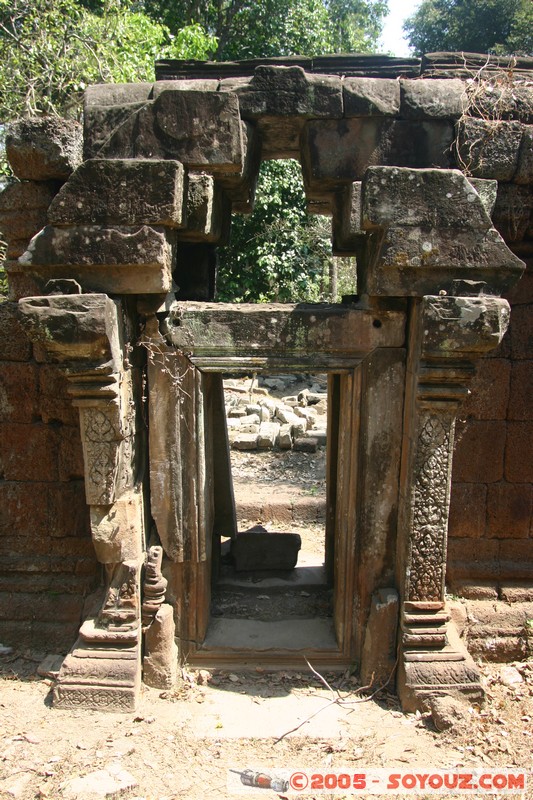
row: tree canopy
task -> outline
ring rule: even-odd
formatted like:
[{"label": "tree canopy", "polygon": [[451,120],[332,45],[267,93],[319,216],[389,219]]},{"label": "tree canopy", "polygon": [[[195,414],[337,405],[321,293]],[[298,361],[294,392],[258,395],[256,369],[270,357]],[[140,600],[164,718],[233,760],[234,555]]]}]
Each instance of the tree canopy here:
[{"label": "tree canopy", "polygon": [[533,55],[533,0],[424,0],[414,14],[405,21],[404,28],[410,45],[416,54],[420,54],[439,51],[456,51],[485,53]]}]

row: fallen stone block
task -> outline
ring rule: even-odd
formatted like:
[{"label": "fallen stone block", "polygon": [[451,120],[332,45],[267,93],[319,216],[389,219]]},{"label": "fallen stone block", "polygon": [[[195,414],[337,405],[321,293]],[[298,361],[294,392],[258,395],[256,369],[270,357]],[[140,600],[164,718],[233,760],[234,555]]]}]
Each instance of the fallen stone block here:
[{"label": "fallen stone block", "polygon": [[143,660],[143,682],[155,688],[166,689],[172,688],[177,681],[178,651],[175,642],[175,625],[173,617],[173,609],[171,605],[164,603],[158,610],[152,623],[145,631],[145,654]]},{"label": "fallen stone block", "polygon": [[301,538],[299,534],[289,533],[269,532],[260,526],[255,529],[239,533],[232,543],[231,552],[237,571],[261,570],[285,570],[292,569],[297,565],[298,553],[301,548]]},{"label": "fallen stone block", "polygon": [[280,449],[284,450],[288,450],[292,448],[292,442],[291,429],[290,425],[281,425],[277,439],[277,445]]},{"label": "fallen stone block", "polygon": [[253,450],[257,448],[258,433],[243,433],[239,432],[232,440],[232,448],[239,450]]},{"label": "fallen stone block", "polygon": [[272,422],[262,422],[260,426],[258,439],[257,440],[257,447],[263,449],[271,449],[275,447],[277,438],[280,430],[280,425]]},{"label": "fallen stone block", "polygon": [[303,437],[299,438],[294,439],[293,449],[299,452],[314,453],[317,451],[318,443],[317,439],[313,437]]}]

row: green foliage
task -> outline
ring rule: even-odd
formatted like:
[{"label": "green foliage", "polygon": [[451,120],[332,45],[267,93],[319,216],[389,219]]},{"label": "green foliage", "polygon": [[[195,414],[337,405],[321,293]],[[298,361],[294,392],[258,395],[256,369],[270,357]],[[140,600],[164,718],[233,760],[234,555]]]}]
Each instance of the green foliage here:
[{"label": "green foliage", "polygon": [[300,165],[295,161],[263,162],[259,178],[254,213],[249,216],[233,217],[230,247],[220,248],[220,258],[218,284],[218,299],[223,301],[244,302],[279,302],[320,301],[327,296],[330,258],[330,231],[323,218],[307,215]]},{"label": "green foliage", "polygon": [[404,28],[410,45],[417,54],[440,51],[456,51],[503,54],[533,54],[533,0],[424,0],[415,13],[405,21]]},{"label": "green foliage", "polygon": [[260,0],[160,0],[142,0],[143,10],[155,19],[160,20],[173,32],[185,24],[199,23],[204,29],[217,38],[218,44],[211,54],[216,60],[237,59],[291,55],[315,55],[334,52],[369,52],[376,47],[382,20],[387,8],[387,0]]},{"label": "green foliage", "polygon": [[94,13],[73,0],[0,0],[0,121],[4,123],[17,117],[41,114],[69,114],[78,110],[83,91],[90,82],[133,82],[153,79],[154,61],[161,57],[185,57],[204,58],[217,43],[197,25],[187,26],[173,36],[165,26],[149,18],[146,14],[132,10],[130,3],[116,0],[94,3],[100,13]]}]

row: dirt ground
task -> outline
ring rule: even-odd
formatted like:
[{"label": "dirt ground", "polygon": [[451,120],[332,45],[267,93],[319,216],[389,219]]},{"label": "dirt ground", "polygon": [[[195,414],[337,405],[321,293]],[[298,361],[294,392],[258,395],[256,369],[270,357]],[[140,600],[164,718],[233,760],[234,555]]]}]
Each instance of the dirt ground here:
[{"label": "dirt ground", "polygon": [[[465,707],[464,717],[451,731],[436,733],[430,714],[401,714],[395,696],[384,691],[370,700],[350,676],[325,675],[334,692],[330,692],[303,663],[301,673],[233,673],[184,670],[176,690],[169,693],[144,687],[138,712],[126,714],[54,710],[50,703],[51,681],[36,674],[44,653],[13,653],[0,656],[0,798],[27,800],[88,800],[99,797],[121,797],[148,800],[202,800],[234,797],[284,797],[286,793],[267,789],[244,789],[238,774],[227,771],[262,770],[271,775],[288,775],[296,770],[331,771],[341,768],[355,774],[371,768],[428,772],[438,769],[531,770],[533,703],[533,663],[482,666],[487,698],[485,708]],[[345,798],[353,795],[341,791],[288,795],[303,798]],[[533,798],[533,786],[515,796]],[[460,796],[440,793],[441,799]],[[425,792],[409,796],[430,797]]]}]

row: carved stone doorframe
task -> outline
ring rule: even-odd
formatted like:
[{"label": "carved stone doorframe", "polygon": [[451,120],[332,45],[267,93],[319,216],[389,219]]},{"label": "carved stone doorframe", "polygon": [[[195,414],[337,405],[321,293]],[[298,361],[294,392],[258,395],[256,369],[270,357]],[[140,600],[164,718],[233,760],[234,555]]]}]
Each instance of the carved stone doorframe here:
[{"label": "carved stone doorframe", "polygon": [[[194,310],[174,301],[173,277],[187,277],[186,247],[199,243],[206,273],[213,269],[209,248],[223,239],[232,209],[250,207],[259,159],[258,128],[241,117],[237,93],[160,88],[147,100],[141,90],[139,103],[105,140],[88,137],[98,156],[85,161],[62,188],[49,209],[50,224],[33,239],[18,265],[42,285],[43,296],[23,299],[19,305],[30,336],[46,357],[64,365],[80,415],[86,486],[95,551],[108,573],[105,599],[62,667],[56,692],[57,703],[132,708],[140,681],[140,574],[147,544],[161,543],[172,566],[167,595],[173,605],[180,643],[199,646],[207,624],[212,526],[231,525],[231,506],[214,500],[223,493],[208,465],[215,438],[209,418],[221,404],[220,383],[212,376],[237,357],[240,367],[271,364],[324,365],[332,378],[349,431],[346,441],[338,419],[336,540],[345,542],[347,557],[337,575],[339,597],[353,612],[337,615],[341,653],[363,659],[363,630],[372,630],[373,595],[392,588],[401,600],[401,632],[398,643],[398,686],[404,708],[415,708],[430,691],[480,691],[474,663],[456,641],[444,607],[444,581],[451,456],[455,414],[477,358],[500,342],[508,320],[508,304],[498,297],[515,283],[524,268],[493,227],[483,197],[459,170],[358,165],[363,180],[326,185],[337,206],[335,237],[345,254],[357,254],[359,299],[351,306],[320,306],[297,327],[298,307],[263,320],[264,334],[279,346],[261,354],[250,331],[241,339],[221,306]],[[148,351],[151,414],[159,402],[171,405],[152,421],[149,459],[142,445],[142,357]],[[340,80],[315,79],[307,100],[335,100],[322,114],[340,119]],[[176,121],[192,119],[197,112],[207,119],[201,135],[182,131]],[[115,122],[112,96],[87,116]],[[316,128],[327,132],[330,120],[301,121],[308,145]],[[68,279],[82,294],[54,296],[56,279]],[[308,175],[313,175],[313,147],[302,155]],[[183,388],[181,410],[176,413],[176,382]],[[266,71],[259,71],[255,85],[260,96]],[[177,444],[171,459],[164,437]],[[217,365],[217,347],[228,350]],[[310,198],[321,180],[315,176]],[[144,475],[149,465],[151,491]],[[139,340],[139,321],[146,330]],[[289,96],[298,101],[300,88]]]}]

